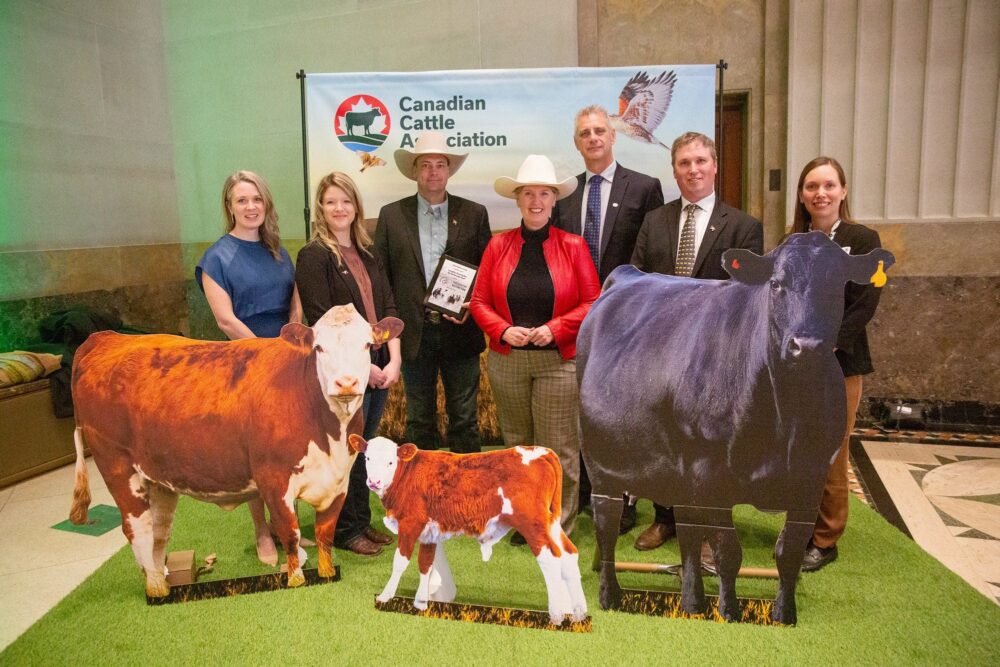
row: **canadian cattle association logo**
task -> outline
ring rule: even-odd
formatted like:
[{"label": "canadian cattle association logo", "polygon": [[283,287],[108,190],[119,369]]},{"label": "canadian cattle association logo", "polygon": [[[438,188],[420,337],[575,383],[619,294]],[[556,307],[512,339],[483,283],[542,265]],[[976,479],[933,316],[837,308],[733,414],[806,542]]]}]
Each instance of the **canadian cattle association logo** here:
[{"label": "canadian cattle association logo", "polygon": [[368,153],[375,150],[385,142],[390,132],[391,120],[387,107],[376,97],[366,94],[356,94],[344,100],[337,109],[334,121],[334,130],[337,137],[342,144],[352,151]]}]

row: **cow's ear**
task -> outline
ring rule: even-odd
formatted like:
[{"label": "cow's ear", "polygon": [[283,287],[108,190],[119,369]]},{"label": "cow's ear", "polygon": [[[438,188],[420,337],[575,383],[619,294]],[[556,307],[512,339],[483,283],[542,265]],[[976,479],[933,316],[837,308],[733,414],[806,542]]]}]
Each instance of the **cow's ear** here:
[{"label": "cow's ear", "polygon": [[858,284],[872,284],[877,288],[883,287],[887,281],[885,271],[893,265],[894,257],[891,252],[882,248],[877,248],[866,255],[850,256],[848,264],[848,274],[847,279]]},{"label": "cow's ear", "polygon": [[312,329],[300,323],[290,323],[283,326],[280,332],[280,337],[293,346],[299,346],[311,348],[314,340],[314,334]]},{"label": "cow's ear", "polygon": [[736,248],[730,248],[723,253],[723,267],[733,279],[746,284],[762,284],[771,278],[773,271],[773,258],[766,256],[762,257],[746,249]]},{"label": "cow's ear", "polygon": [[350,434],[348,438],[349,449],[357,453],[365,453],[368,443],[362,436],[355,434]]},{"label": "cow's ear", "polygon": [[400,445],[397,450],[397,455],[400,461],[408,461],[412,459],[417,452],[417,446],[411,443],[405,443],[407,444]]},{"label": "cow's ear", "polygon": [[399,336],[403,329],[404,325],[401,319],[393,317],[387,317],[372,325],[373,345],[376,349],[390,340]]}]

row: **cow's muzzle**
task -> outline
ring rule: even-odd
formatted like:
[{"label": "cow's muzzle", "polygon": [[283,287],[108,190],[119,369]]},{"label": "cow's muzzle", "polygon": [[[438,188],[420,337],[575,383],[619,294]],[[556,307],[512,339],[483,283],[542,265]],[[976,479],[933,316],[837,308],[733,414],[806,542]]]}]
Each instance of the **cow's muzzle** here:
[{"label": "cow's muzzle", "polygon": [[354,396],[364,392],[359,390],[360,380],[356,376],[344,375],[334,380],[335,391],[337,395],[344,396]]},{"label": "cow's muzzle", "polygon": [[828,345],[824,344],[823,340],[817,337],[804,335],[790,335],[786,339],[782,349],[782,359],[786,361],[799,362],[803,362],[815,357],[828,349],[832,352],[832,347]]}]

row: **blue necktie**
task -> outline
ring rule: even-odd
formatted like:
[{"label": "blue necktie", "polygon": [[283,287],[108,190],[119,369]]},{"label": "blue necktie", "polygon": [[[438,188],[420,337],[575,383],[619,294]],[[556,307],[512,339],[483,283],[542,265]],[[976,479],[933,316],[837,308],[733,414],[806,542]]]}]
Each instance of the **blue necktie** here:
[{"label": "blue necktie", "polygon": [[583,238],[584,237],[596,269],[599,271],[599,253],[601,210],[601,184],[604,179],[599,175],[595,175],[590,178]]}]

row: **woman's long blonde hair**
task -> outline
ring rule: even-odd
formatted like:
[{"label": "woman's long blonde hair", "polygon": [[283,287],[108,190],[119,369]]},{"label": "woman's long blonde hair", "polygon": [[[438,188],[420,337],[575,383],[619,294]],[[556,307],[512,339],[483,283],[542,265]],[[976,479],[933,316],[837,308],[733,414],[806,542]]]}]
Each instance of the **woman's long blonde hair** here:
[{"label": "woman's long blonde hair", "polygon": [[342,264],[343,260],[338,242],[330,230],[322,211],[322,199],[327,189],[331,187],[336,187],[342,190],[352,202],[355,212],[355,217],[351,224],[350,233],[353,244],[361,250],[371,255],[369,248],[373,242],[371,237],[364,225],[364,215],[362,202],[356,185],[349,176],[341,172],[332,172],[322,178],[317,187],[313,207],[313,215],[311,239],[319,242],[331,251],[337,259],[338,264]]},{"label": "woman's long blonde hair", "polygon": [[278,223],[278,215],[274,206],[272,194],[265,180],[256,173],[246,170],[240,170],[229,176],[225,182],[222,194],[222,209],[226,223],[225,228],[225,234],[231,232],[235,226],[235,218],[230,207],[230,200],[233,188],[240,182],[245,182],[255,186],[265,203],[265,212],[264,221],[259,230],[261,241],[264,246],[277,261],[282,261],[280,250],[280,233]]}]

